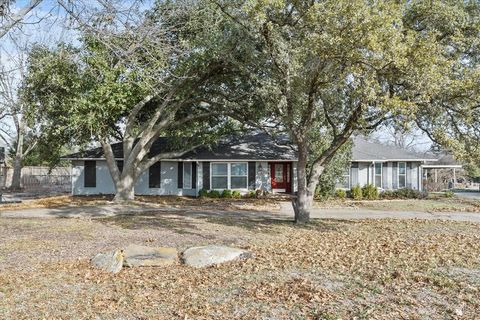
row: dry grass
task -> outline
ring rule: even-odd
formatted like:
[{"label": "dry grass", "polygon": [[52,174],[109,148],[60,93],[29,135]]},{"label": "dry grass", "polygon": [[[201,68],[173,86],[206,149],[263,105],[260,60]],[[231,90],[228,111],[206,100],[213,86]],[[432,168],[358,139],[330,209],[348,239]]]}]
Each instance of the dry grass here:
[{"label": "dry grass", "polygon": [[480,201],[478,200],[454,198],[437,198],[433,199],[415,199],[393,200],[358,201],[349,199],[343,200],[330,200],[322,202],[316,202],[315,206],[319,208],[343,208],[347,207],[352,208],[360,208],[387,211],[404,211],[427,212],[480,212]]},{"label": "dry grass", "polygon": [[[104,319],[385,319],[475,319],[480,313],[480,225],[471,223],[428,221],[318,221],[306,226],[295,226],[289,221],[246,213],[242,215],[188,214],[162,212],[93,220],[61,219],[38,220],[0,219],[0,319],[58,319],[99,318]],[[155,246],[175,246],[181,250],[192,245],[219,243],[246,248],[254,252],[254,259],[205,269],[194,269],[180,265],[164,268],[126,269],[116,275],[105,274],[91,268],[88,261],[95,253],[120,247],[131,242]]]},{"label": "dry grass", "polygon": [[[193,207],[214,208],[227,211],[232,210],[250,210],[265,211],[278,209],[278,202],[279,198],[262,198],[258,199],[254,198],[230,199],[222,199],[200,198],[173,196],[137,196],[135,201],[130,202],[131,205],[146,206],[152,205],[157,206],[182,207]],[[89,206],[108,205],[112,204],[113,196],[109,195],[99,196],[75,196],[66,195],[62,196],[55,196],[36,199],[26,200],[20,203],[5,204],[0,206],[0,211],[45,208],[75,207],[84,206]]]}]

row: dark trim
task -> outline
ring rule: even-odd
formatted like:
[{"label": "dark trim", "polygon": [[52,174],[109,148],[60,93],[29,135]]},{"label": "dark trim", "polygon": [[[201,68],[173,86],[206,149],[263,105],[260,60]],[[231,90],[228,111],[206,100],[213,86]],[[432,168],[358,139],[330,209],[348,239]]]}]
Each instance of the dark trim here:
[{"label": "dark trim", "polygon": [[156,162],[156,163],[152,165],[149,169],[149,188],[161,188],[161,162]]},{"label": "dark trim", "polygon": [[196,162],[192,162],[192,189],[197,189],[197,164]]},{"label": "dark trim", "polygon": [[124,161],[122,160],[117,160],[116,162],[118,170],[119,170],[120,174],[122,174],[124,165]]},{"label": "dark trim", "polygon": [[251,190],[255,190],[256,178],[256,162],[248,162],[248,189]]},{"label": "dark trim", "polygon": [[210,162],[205,162],[201,163],[203,164],[203,189],[208,190],[210,190]]},{"label": "dark trim", "polygon": [[177,177],[177,187],[178,189],[182,189],[183,187],[183,162],[178,162]]},{"label": "dark trim", "polygon": [[84,161],[84,187],[89,188],[95,188],[96,186],[96,161]]}]

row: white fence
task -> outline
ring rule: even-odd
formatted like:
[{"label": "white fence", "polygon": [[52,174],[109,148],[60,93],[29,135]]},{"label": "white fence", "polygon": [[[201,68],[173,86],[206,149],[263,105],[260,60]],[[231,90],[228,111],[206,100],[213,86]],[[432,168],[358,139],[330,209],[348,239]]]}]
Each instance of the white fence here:
[{"label": "white fence", "polygon": [[[69,192],[71,189],[71,167],[59,167],[51,169],[47,167],[23,167],[22,172],[21,185],[24,190],[29,191],[38,191],[42,190],[60,192]],[[11,185],[13,172],[13,168],[9,167],[2,167],[0,170],[1,171],[0,180],[0,188],[7,188]]]}]

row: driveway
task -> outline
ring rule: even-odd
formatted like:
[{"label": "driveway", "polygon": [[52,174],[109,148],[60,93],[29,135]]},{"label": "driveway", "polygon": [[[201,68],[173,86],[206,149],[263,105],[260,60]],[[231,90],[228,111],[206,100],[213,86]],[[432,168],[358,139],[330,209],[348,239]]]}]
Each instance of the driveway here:
[{"label": "driveway", "polygon": [[[247,219],[293,219],[293,210],[290,202],[281,202],[281,206],[279,211],[274,212],[239,210],[237,211],[232,210],[224,211],[212,208],[188,207],[151,206],[147,205],[142,206],[136,205],[113,205],[77,206],[54,208],[40,208],[16,210],[4,211],[0,211],[0,217],[9,218],[92,218],[113,216],[123,214],[148,213],[158,213],[176,215],[187,215],[193,217],[204,218],[208,217],[231,216],[241,217]],[[344,220],[361,219],[416,219],[439,220],[466,221],[480,223],[480,213],[468,212],[444,212],[386,211],[366,209],[350,208],[314,208],[311,212],[311,217],[315,219],[340,219]]]}]

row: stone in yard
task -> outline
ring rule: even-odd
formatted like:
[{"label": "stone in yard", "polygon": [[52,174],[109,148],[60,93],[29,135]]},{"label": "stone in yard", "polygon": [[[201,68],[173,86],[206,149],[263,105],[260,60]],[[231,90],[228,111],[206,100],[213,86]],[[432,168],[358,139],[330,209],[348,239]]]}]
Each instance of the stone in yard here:
[{"label": "stone in yard", "polygon": [[122,269],[124,258],[124,254],[122,250],[117,250],[112,252],[106,253],[101,253],[96,255],[91,261],[94,266],[107,272],[118,273]]},{"label": "stone in yard", "polygon": [[224,246],[212,245],[207,246],[199,247],[193,247],[188,249],[183,252],[182,257],[182,261],[187,265],[199,268],[227,262],[239,259],[244,259],[249,258],[252,256],[251,252],[241,249]]},{"label": "stone in yard", "polygon": [[124,252],[125,258],[124,265],[129,267],[148,266],[154,266],[158,267],[170,265],[174,264],[176,262],[178,255],[176,248],[160,247],[156,248],[152,247],[136,245],[131,245],[126,248]]}]

